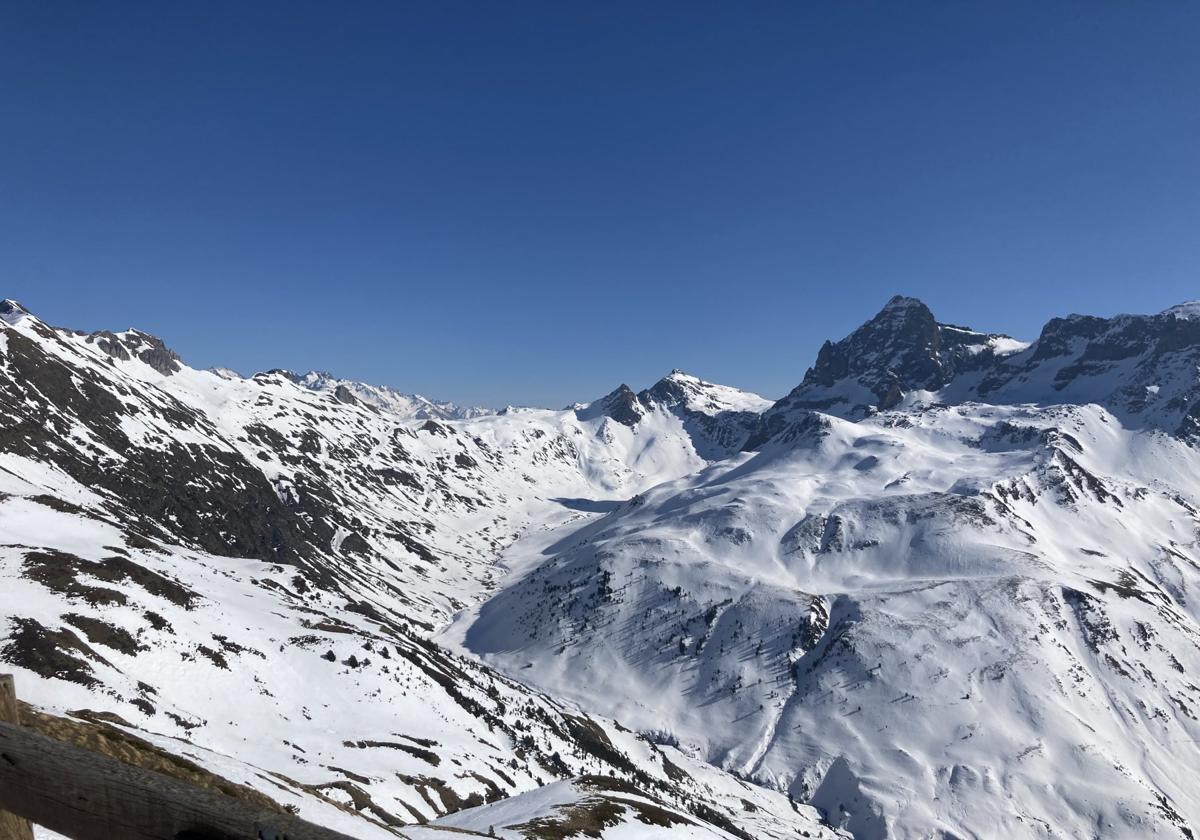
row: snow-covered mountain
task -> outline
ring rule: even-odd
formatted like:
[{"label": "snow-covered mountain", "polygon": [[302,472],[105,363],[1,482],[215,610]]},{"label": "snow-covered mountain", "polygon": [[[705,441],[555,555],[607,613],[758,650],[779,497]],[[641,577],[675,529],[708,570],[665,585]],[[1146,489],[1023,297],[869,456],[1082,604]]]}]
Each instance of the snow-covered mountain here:
[{"label": "snow-covered mountain", "polygon": [[510,546],[504,563],[523,572],[452,628],[447,637],[550,692],[678,743],[693,755],[817,806],[856,836],[1191,837],[1200,809],[1194,774],[1200,766],[1200,685],[1200,462],[1193,426],[1200,389],[1200,330],[1186,305],[1156,316],[1055,319],[1033,344],[938,323],[919,301],[897,297],[852,336],[826,345],[800,385],[765,413],[745,452],[640,494],[584,528],[574,527]]},{"label": "snow-covered mountain", "polygon": [[11,301],[0,309],[0,658],[18,673],[24,697],[57,714],[89,708],[171,750],[356,836],[435,837],[455,830],[512,837],[565,836],[566,826],[591,825],[604,837],[938,837],[1189,837],[1199,823],[1200,715],[1200,304],[1185,304],[1152,316],[1054,318],[1031,343],[938,322],[924,303],[899,296],[849,337],[825,344],[798,386],[776,403],[676,371],[641,392],[627,387],[565,410],[509,409],[481,416],[360,383],[275,371],[250,377],[191,369],[160,340],[137,331],[86,334],[50,327]]},{"label": "snow-covered mountain", "polygon": [[461,406],[452,402],[432,400],[421,395],[404,393],[386,386],[378,386],[356,381],[341,379],[325,372],[310,371],[304,374],[288,374],[296,383],[311,390],[333,394],[339,400],[345,402],[358,400],[390,413],[401,419],[438,419],[442,420],[465,419],[484,416],[497,413],[494,409],[481,406]]},{"label": "snow-covered mountain", "polygon": [[[245,378],[189,368],[159,340],[136,331],[87,334],[50,327],[11,301],[0,306],[0,606],[0,658],[19,675],[22,696],[48,711],[115,723],[353,836],[418,836],[403,826],[457,815],[432,837],[475,823],[502,836],[524,836],[521,825],[552,826],[589,814],[612,830],[647,824],[697,837],[832,836],[809,810],[606,720],[588,716],[430,642],[429,631],[491,588],[495,553],[531,526],[572,520],[608,498],[621,498],[701,465],[678,417],[662,411],[646,421],[655,442],[606,418],[581,422],[573,411],[516,410],[463,423],[404,418],[391,410],[310,387],[279,371]],[[550,783],[545,796],[522,796]]]},{"label": "snow-covered mountain", "polygon": [[726,386],[710,383],[676,369],[649,388],[635,394],[625,383],[597,401],[573,407],[577,418],[584,421],[607,417],[644,435],[666,420],[676,434],[675,421],[682,423],[684,435],[695,453],[708,460],[719,460],[739,451],[758,426],[760,415],[773,404],[758,395]]},{"label": "snow-covered mountain", "polygon": [[956,403],[971,401],[993,404],[1102,404],[1130,428],[1155,428],[1190,437],[1200,434],[1200,389],[1195,372],[1200,361],[1200,303],[1181,304],[1156,315],[1121,315],[1110,319],[1077,315],[1051,319],[1033,343],[937,322],[929,309],[917,299],[896,296],[873,319],[839,342],[826,342],[800,385],[766,413],[758,442],[785,424],[793,413],[814,410],[853,419],[898,406],[905,397],[920,399],[936,393],[938,401]]}]

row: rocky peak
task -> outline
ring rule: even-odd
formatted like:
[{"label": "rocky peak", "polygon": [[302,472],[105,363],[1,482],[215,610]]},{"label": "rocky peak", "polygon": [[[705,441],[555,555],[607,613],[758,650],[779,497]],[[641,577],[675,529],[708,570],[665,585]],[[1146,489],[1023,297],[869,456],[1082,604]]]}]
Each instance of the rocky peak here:
[{"label": "rocky peak", "polygon": [[334,390],[334,396],[337,401],[346,404],[357,405],[359,401],[352,391],[345,384],[338,384]]},{"label": "rocky peak", "polygon": [[[1193,440],[1200,436],[1200,319],[1192,316],[1200,308],[1193,304],[1182,304],[1155,315],[1119,315],[1111,318],[1077,315],[1051,319],[1043,329],[1031,353],[997,364],[968,396],[994,402],[1098,402],[1131,427],[1156,427]],[[1049,383],[1038,390],[1036,383]]]},{"label": "rocky peak", "polygon": [[1074,314],[1049,320],[1032,346],[999,334],[980,333],[965,327],[938,322],[926,306],[913,298],[895,297],[873,318],[841,341],[826,341],[801,384],[766,413],[748,445],[755,446],[777,437],[805,411],[818,411],[852,419],[899,405],[908,391],[935,391],[939,402],[983,401],[998,404],[1029,403],[1099,403],[1133,428],[1155,427],[1192,440],[1200,437],[1200,302],[1179,304],[1155,315],[1120,315],[1110,318]]},{"label": "rocky peak", "polygon": [[5,299],[0,302],[0,319],[6,323],[11,324],[15,324],[25,317],[33,317],[31,313],[17,301],[10,299]]},{"label": "rocky peak", "polygon": [[907,382],[912,387],[922,387],[940,377],[941,365],[938,356],[940,345],[940,331],[932,313],[923,303],[913,298],[896,296],[873,318],[854,331],[850,336],[837,342],[826,341],[821,348],[814,366],[806,373],[803,384],[816,384],[827,387],[848,376],[864,378],[871,389],[881,398],[895,381]]},{"label": "rocky peak", "polygon": [[623,383],[606,396],[575,410],[577,417],[582,420],[596,419],[601,416],[606,416],[626,426],[633,427],[646,413],[646,408],[628,385]]},{"label": "rocky peak", "polygon": [[1182,350],[1200,350],[1200,318],[1193,315],[1200,312],[1200,304],[1182,304],[1155,315],[1119,315],[1112,318],[1078,315],[1051,319],[1044,327],[1037,341],[1030,362],[1034,363],[1065,356],[1078,357],[1078,362],[1060,371],[1058,379],[1087,370],[1094,372],[1105,363],[1148,356],[1152,358]]},{"label": "rocky peak", "polygon": [[820,350],[815,365],[806,372],[802,385],[790,395],[806,402],[805,395],[829,390],[848,379],[867,391],[879,408],[888,408],[899,402],[905,392],[916,389],[935,390],[945,385],[959,372],[980,367],[993,357],[997,340],[1011,341],[1005,336],[978,333],[969,328],[938,322],[929,308],[917,298],[895,296],[870,320],[839,342],[826,341]]},{"label": "rocky peak", "polygon": [[922,300],[897,294],[877,314],[840,341],[825,341],[813,366],[809,368],[800,384],[765,413],[746,445],[753,447],[777,435],[807,411],[819,411],[847,418],[859,418],[898,406],[909,391],[939,391],[963,373],[987,370],[1001,360],[1029,346],[1001,334],[980,333],[967,327],[939,322]]},{"label": "rocky peak", "polygon": [[95,345],[111,357],[124,361],[136,358],[162,375],[169,376],[182,369],[181,358],[160,339],[155,336],[132,329],[118,334],[105,330],[94,332],[87,336],[87,342]]},{"label": "rocky peak", "polygon": [[696,377],[690,376],[680,369],[673,369],[670,373],[658,380],[655,384],[639,393],[638,397],[644,402],[659,404],[670,407],[687,403],[689,397],[702,392],[708,384]]},{"label": "rocky peak", "polygon": [[924,319],[933,317],[931,311],[925,303],[919,299],[914,297],[901,295],[894,295],[884,306],[873,320],[888,317],[908,318],[913,316]]}]

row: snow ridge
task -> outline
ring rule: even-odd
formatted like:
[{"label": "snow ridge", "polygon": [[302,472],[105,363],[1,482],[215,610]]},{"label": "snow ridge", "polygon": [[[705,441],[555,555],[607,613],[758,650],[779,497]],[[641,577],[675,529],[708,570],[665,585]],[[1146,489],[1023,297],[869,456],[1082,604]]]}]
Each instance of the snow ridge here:
[{"label": "snow ridge", "polygon": [[390,413],[402,419],[430,419],[453,420],[469,419],[497,413],[494,409],[481,406],[461,406],[452,402],[432,400],[421,395],[404,393],[386,386],[378,386],[351,380],[340,379],[326,372],[312,371],[291,376],[297,384],[311,390],[339,395],[342,400],[356,399]]}]

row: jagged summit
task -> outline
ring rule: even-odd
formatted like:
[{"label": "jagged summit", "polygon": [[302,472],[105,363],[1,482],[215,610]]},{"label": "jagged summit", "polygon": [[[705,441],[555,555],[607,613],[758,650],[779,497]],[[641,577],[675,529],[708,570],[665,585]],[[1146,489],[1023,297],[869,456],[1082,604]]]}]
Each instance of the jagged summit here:
[{"label": "jagged summit", "polygon": [[159,338],[135,329],[130,329],[120,333],[102,330],[89,334],[86,339],[87,343],[97,346],[113,359],[123,361],[138,359],[157,372],[165,376],[173,375],[182,369],[182,359]]},{"label": "jagged summit", "polygon": [[927,305],[919,299],[914,297],[897,294],[892,297],[888,301],[876,316],[877,318],[886,313],[897,313],[913,311],[932,314]]},{"label": "jagged summit", "polygon": [[916,298],[896,295],[871,319],[840,341],[826,341],[820,349],[815,363],[806,373],[800,385],[781,401],[780,408],[826,410],[851,416],[896,406],[906,392],[917,390],[938,390],[960,373],[980,369],[1002,349],[1009,349],[1014,342],[1007,335],[979,333],[969,328],[938,322],[929,307]]},{"label": "jagged summit", "polygon": [[605,416],[609,417],[617,422],[630,427],[634,427],[646,412],[646,408],[628,385],[622,383],[610,393],[576,409],[576,416],[581,420],[590,420]]},{"label": "jagged summit", "polygon": [[944,403],[979,401],[1008,404],[1100,403],[1134,427],[1152,427],[1183,436],[1200,434],[1200,302],[1183,303],[1156,315],[1120,315],[1108,318],[1078,314],[1050,319],[1032,345],[999,333],[987,333],[937,321],[927,306],[915,298],[895,296],[872,318],[840,341],[826,341],[800,384],[768,411],[747,445],[755,447],[778,435],[805,411],[818,411],[854,420],[901,405],[906,399],[919,398]]},{"label": "jagged summit", "polygon": [[[101,330],[90,333],[72,330],[57,330],[57,332],[68,332],[83,337],[86,342],[98,347],[115,360],[124,361],[139,360],[158,373],[168,376],[181,370],[181,358],[158,337],[134,328],[117,333],[107,330]],[[56,330],[48,326],[15,299],[4,299],[0,304],[0,321],[11,326],[29,330],[31,334],[52,335]]]},{"label": "jagged summit", "polygon": [[299,384],[303,384],[307,386],[318,385],[326,381],[338,379],[332,373],[324,371],[309,371],[302,374],[292,372],[291,377]]},{"label": "jagged summit", "polygon": [[759,422],[759,414],[771,406],[772,402],[755,394],[731,387],[708,382],[676,368],[648,388],[636,393],[624,383],[601,399],[574,407],[575,417],[584,422],[606,417],[637,432],[645,427],[653,434],[670,429],[683,434],[689,441],[697,456],[710,461],[727,457],[741,448]]},{"label": "jagged summit", "polygon": [[688,395],[702,391],[709,387],[718,387],[705,382],[698,377],[693,376],[676,367],[652,385],[639,393],[639,398],[647,402],[658,402],[668,404],[685,403]]}]

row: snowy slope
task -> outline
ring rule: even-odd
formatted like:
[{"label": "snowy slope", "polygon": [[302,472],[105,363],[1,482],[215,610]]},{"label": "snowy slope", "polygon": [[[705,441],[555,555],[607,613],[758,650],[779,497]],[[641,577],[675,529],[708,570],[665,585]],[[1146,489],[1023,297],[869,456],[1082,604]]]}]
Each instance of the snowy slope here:
[{"label": "snowy slope", "polygon": [[159,339],[137,331],[85,334],[48,326],[10,301],[0,307],[0,658],[18,673],[24,696],[57,713],[88,708],[114,714],[161,745],[357,836],[561,836],[582,826],[602,837],[833,837],[817,816],[860,837],[1191,837],[1200,815],[1194,776],[1200,769],[1200,591],[1200,324],[1190,303],[1150,316],[1053,318],[1032,343],[939,322],[922,302],[900,296],[847,338],[826,344],[796,389],[776,403],[677,371],[639,392],[626,386],[568,410],[516,409],[452,420],[387,389],[278,370],[250,377],[191,369]]},{"label": "snowy slope", "polygon": [[[247,378],[190,369],[159,340],[135,331],[87,335],[49,327],[11,302],[1,307],[0,574],[0,659],[19,676],[22,697],[54,713],[101,714],[223,776],[257,789],[308,817],[361,837],[408,836],[400,827],[491,803],[566,778],[596,774],[634,787],[641,809],[664,808],[710,837],[793,836],[797,827],[827,836],[813,813],[601,719],[590,718],[430,643],[427,631],[490,586],[492,554],[534,522],[561,523],[595,502],[642,489],[664,474],[689,472],[701,463],[677,419],[657,414],[641,429],[614,428],[610,418],[581,422],[573,412],[515,411],[462,424],[406,420],[374,405],[307,388],[278,372]],[[525,821],[555,815],[526,807]],[[621,806],[634,823],[641,811]]]},{"label": "snowy slope", "polygon": [[966,837],[997,825],[1012,835],[1085,836],[1088,825],[1106,825],[1111,836],[1132,836],[1200,815],[1200,798],[1179,765],[1196,768],[1200,692],[1190,675],[1200,669],[1196,564],[1200,562],[1199,453],[1170,437],[1138,438],[1098,407],[1042,412],[974,406],[942,411],[930,424],[903,412],[853,424],[831,418],[814,420],[804,438],[648,491],[622,508],[544,548],[522,541],[511,550],[541,554],[541,563],[509,561],[531,571],[485,604],[465,633],[465,643],[495,665],[643,731],[664,733],[694,755],[821,805],[858,836],[924,836],[939,830]]},{"label": "snowy slope", "polygon": [[[691,754],[815,804],[857,836],[1189,837],[1200,816],[1196,786],[1200,655],[1200,456],[1184,423],[1196,394],[1199,337],[1174,316],[1127,316],[1088,326],[1089,340],[1074,339],[1080,318],[1051,323],[1033,345],[936,323],[920,302],[898,298],[854,336],[826,347],[801,386],[766,413],[749,451],[645,492],[590,524],[515,543],[504,556],[514,573],[492,599],[468,613],[444,636],[555,694],[679,745]],[[1148,378],[1169,398],[1133,404],[1128,395]],[[1001,404],[973,402],[984,392]]]},{"label": "snowy slope", "polygon": [[[553,701],[437,648],[416,634],[381,601],[350,604],[314,588],[301,597],[291,589],[290,572],[275,564],[215,557],[172,546],[142,547],[116,526],[56,505],[13,496],[0,505],[0,532],[19,542],[0,551],[7,632],[0,654],[17,673],[22,695],[59,715],[83,708],[115,715],[158,745],[299,809],[302,816],[363,837],[391,836],[387,828],[435,818],[571,776],[614,773],[685,813],[697,801],[735,820],[748,786],[639,738],[613,723],[573,713]],[[778,837],[816,821],[810,813],[796,815],[783,797],[767,798],[759,816]]]},{"label": "snowy slope", "polygon": [[386,588],[404,604],[411,620],[442,621],[485,588],[494,554],[531,524],[571,517],[597,501],[625,498],[665,478],[687,474],[705,465],[683,419],[666,409],[655,409],[633,428],[604,415],[584,419],[574,410],[511,409],[464,423],[406,419],[364,401],[345,402],[332,393],[301,386],[287,372],[275,371],[244,379],[188,368],[156,339],[135,331],[86,335],[51,328],[9,303],[5,324],[7,378],[0,393],[0,407],[11,420],[6,451],[63,471],[82,484],[113,496],[102,505],[150,539],[175,539],[217,553],[293,564],[323,586]]}]

